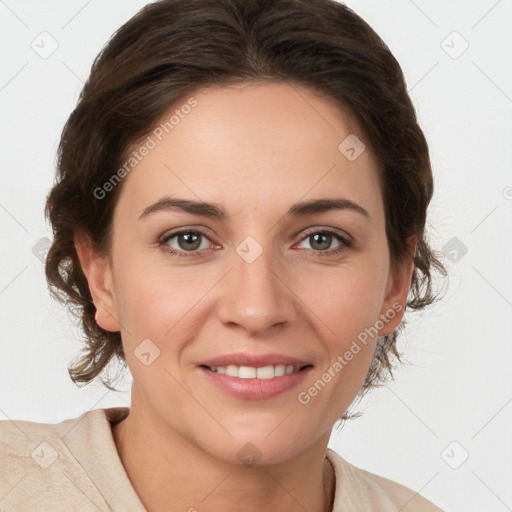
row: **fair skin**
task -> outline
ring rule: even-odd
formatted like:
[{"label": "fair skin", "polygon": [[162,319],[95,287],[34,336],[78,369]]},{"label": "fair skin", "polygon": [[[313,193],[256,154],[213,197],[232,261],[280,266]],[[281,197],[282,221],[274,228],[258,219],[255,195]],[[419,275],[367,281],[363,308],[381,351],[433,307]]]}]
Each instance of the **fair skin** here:
[{"label": "fair skin", "polygon": [[[412,260],[395,269],[390,266],[382,196],[377,177],[377,164],[367,140],[365,152],[351,162],[337,148],[350,132],[346,115],[308,88],[282,83],[206,88],[192,94],[198,103],[127,176],[115,210],[110,258],[94,252],[84,235],[76,234],[76,247],[97,309],[96,320],[105,330],[120,331],[127,363],[133,377],[131,410],[127,418],[112,429],[121,460],[136,491],[148,511],[173,510],[266,510],[322,512],[331,510],[335,484],[331,466],[325,457],[331,429],[356,396],[370,367],[377,335],[306,405],[297,400],[298,393],[309,389],[362,332],[398,303],[403,308],[379,330],[378,337],[392,332],[401,321],[412,272]],[[267,399],[251,400],[234,397],[213,386],[197,365],[202,360],[233,352],[286,354],[308,361],[313,366],[299,386]],[[212,203],[225,209],[226,219],[200,216],[174,209],[161,209],[139,218],[147,207],[168,196]],[[349,207],[291,217],[285,214],[294,203],[327,198],[345,198],[367,210],[367,216]],[[236,247],[250,235],[264,251],[250,264],[239,255]],[[147,338],[161,351],[152,363],[144,366],[133,351]],[[195,250],[186,252],[190,239],[177,236],[160,245],[158,240],[179,230],[204,230]],[[255,466],[244,465],[237,452],[251,442],[261,454]],[[316,244],[313,236],[324,228],[354,239],[351,248],[334,236]],[[365,140],[354,119],[350,119],[352,133]],[[185,258],[169,254],[168,249],[185,253]],[[341,247],[339,254],[322,254]],[[168,120],[176,104],[163,119]]]}]

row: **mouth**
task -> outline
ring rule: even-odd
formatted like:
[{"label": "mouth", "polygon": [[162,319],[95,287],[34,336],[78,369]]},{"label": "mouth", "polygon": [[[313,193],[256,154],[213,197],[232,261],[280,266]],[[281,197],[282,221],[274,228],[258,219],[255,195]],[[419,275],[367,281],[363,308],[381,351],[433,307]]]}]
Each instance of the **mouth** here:
[{"label": "mouth", "polygon": [[282,364],[261,366],[257,367],[249,366],[242,366],[232,364],[224,366],[215,366],[201,365],[199,366],[214,373],[223,374],[230,377],[235,377],[241,379],[254,379],[267,380],[281,377],[288,375],[298,373],[314,366],[310,364],[300,365],[286,365]]},{"label": "mouth", "polygon": [[211,394],[218,390],[224,395],[244,400],[263,400],[278,396],[297,387],[314,367],[314,365],[296,358],[280,355],[271,355],[261,356],[242,354],[231,354],[206,361],[196,367],[207,380],[207,392]]}]

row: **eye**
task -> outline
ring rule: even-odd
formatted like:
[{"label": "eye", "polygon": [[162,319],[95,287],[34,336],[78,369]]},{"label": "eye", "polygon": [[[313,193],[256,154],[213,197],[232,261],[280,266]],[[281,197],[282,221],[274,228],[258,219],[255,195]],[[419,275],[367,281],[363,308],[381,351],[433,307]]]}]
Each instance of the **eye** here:
[{"label": "eye", "polygon": [[[208,249],[208,247],[212,242],[208,236],[203,231],[195,229],[188,229],[179,231],[165,235],[159,240],[159,244],[165,252],[173,256],[182,257],[193,257],[200,256],[200,251]],[[307,233],[301,242],[309,241],[313,256],[335,256],[348,248],[352,247],[352,239],[347,235],[343,235],[332,229],[322,229],[316,228]],[[330,248],[334,240],[338,242],[338,247]]]},{"label": "eye", "polygon": [[204,241],[211,241],[206,234],[199,230],[182,230],[165,236],[159,241],[159,245],[168,253],[179,257],[195,257],[200,250],[207,249],[209,244]]},{"label": "eye", "polygon": [[[316,228],[316,230],[308,232],[301,242],[309,241],[311,249],[312,249],[315,256],[333,256],[338,254],[352,246],[352,242],[348,235],[343,235],[331,229],[320,229]],[[339,243],[338,247],[331,249],[330,247],[336,239]]]}]

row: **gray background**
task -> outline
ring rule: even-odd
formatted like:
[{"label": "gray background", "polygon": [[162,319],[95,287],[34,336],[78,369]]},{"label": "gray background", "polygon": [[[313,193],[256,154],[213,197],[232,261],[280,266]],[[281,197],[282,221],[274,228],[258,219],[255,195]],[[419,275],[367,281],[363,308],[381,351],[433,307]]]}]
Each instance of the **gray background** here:
[{"label": "gray background", "polygon": [[[357,0],[346,2],[379,33],[401,64],[421,124],[429,142],[436,183],[435,197],[430,212],[430,237],[433,245],[446,253],[445,261],[451,275],[445,299],[425,313],[407,315],[408,330],[399,343],[409,363],[397,371],[395,381],[372,394],[363,404],[364,415],[333,434],[329,445],[354,464],[412,487],[446,510],[499,512],[512,509],[512,444],[510,435],[512,419],[512,271],[512,30],[512,1]],[[2,144],[0,203],[0,355],[0,418],[52,422],[74,417],[89,409],[130,404],[128,373],[119,385],[126,391],[114,394],[95,382],[79,390],[70,379],[65,368],[80,348],[80,333],[62,307],[50,300],[43,273],[45,237],[52,238],[43,216],[44,200],[53,180],[56,150],[61,130],[73,108],[93,60],[114,31],[148,2],[142,1],[0,1],[0,140]]]}]

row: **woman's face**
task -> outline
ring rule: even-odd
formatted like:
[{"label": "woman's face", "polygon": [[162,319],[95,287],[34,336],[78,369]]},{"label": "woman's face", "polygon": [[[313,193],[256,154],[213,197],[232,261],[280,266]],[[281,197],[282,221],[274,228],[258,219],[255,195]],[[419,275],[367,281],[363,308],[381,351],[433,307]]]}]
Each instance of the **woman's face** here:
[{"label": "woman's face", "polygon": [[[200,449],[228,462],[238,463],[251,457],[270,464],[288,459],[316,443],[326,443],[332,426],[354,399],[362,385],[371,362],[377,337],[391,332],[399,323],[410,280],[411,265],[391,273],[386,235],[383,201],[371,149],[358,130],[357,138],[367,145],[365,151],[351,135],[341,112],[307,88],[280,83],[204,89],[174,106],[161,121],[166,122],[177,109],[173,123],[143,141],[142,159],[127,175],[114,215],[111,266],[103,266],[102,286],[92,285],[98,321],[105,329],[121,331],[126,360],[133,377],[132,408],[145,409],[145,413]],[[195,207],[195,213],[172,205],[171,200],[211,203],[212,207]],[[325,209],[299,207],[324,199],[340,201],[341,206]],[[202,365],[229,367],[215,372]],[[287,366],[295,366],[294,373],[281,375]]]}]

